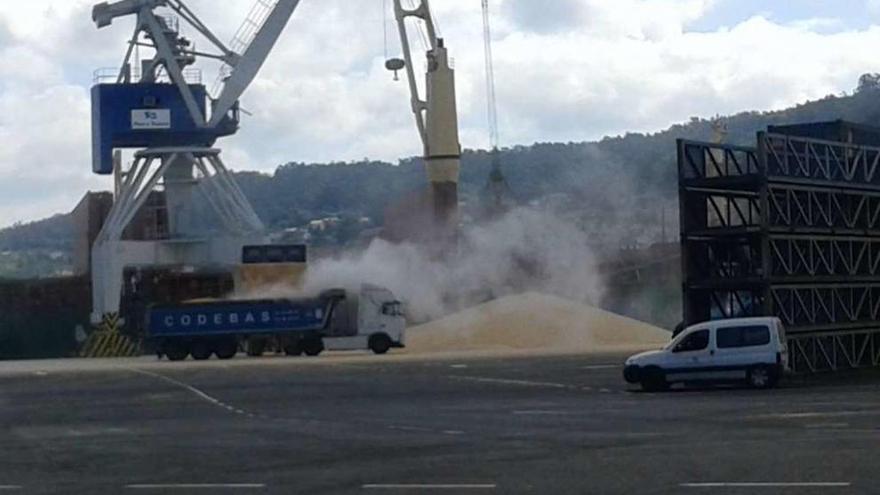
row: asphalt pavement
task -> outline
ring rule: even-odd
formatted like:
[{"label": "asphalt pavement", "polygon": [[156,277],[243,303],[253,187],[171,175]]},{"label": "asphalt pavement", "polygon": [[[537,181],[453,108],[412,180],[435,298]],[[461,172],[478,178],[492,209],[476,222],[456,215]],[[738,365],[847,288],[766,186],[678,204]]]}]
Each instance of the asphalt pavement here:
[{"label": "asphalt pavement", "polygon": [[621,376],[622,355],[476,355],[454,356],[328,356],[320,358],[271,358],[175,364],[146,359],[4,363],[0,369],[0,491],[27,493],[241,493],[318,494],[479,493],[595,494],[876,493],[880,464],[875,452],[880,442],[880,378],[874,374],[786,382],[780,390],[758,391],[742,388],[677,390],[649,395],[623,383]]}]

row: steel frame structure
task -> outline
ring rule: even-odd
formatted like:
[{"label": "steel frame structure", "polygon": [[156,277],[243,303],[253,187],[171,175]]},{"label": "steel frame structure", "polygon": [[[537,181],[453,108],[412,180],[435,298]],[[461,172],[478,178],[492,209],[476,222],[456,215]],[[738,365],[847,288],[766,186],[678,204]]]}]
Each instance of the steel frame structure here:
[{"label": "steel frame structure", "polygon": [[808,373],[880,366],[880,331],[874,330],[859,330],[830,332],[810,335],[799,335],[789,339],[790,360],[793,368],[799,372]]},{"label": "steel frame structure", "polygon": [[[114,204],[93,246],[92,255],[93,319],[119,313],[124,281],[122,276],[127,266],[187,266],[198,260],[200,265],[237,266],[243,246],[263,238],[264,226],[221,159],[219,149],[192,147],[176,148],[155,148],[137,151],[132,167],[125,173],[117,177],[117,189]],[[124,239],[126,229],[157,187],[187,187],[199,192],[207,204],[220,220],[222,229],[205,238],[176,234],[168,238],[149,241],[131,241]],[[182,166],[186,174],[179,176],[168,173]]]},{"label": "steel frame structure", "polygon": [[678,140],[678,152],[684,304],[684,322],[690,324],[710,319],[743,316],[775,315],[782,319],[789,331],[789,343],[794,371],[813,372],[880,365],[880,147],[761,131],[755,148]]}]

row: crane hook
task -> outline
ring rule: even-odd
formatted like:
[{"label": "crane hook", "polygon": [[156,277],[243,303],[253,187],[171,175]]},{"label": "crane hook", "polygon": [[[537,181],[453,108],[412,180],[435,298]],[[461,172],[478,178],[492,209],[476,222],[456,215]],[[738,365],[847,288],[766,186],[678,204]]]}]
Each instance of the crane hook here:
[{"label": "crane hook", "polygon": [[385,65],[386,69],[394,73],[394,81],[400,81],[399,77],[398,72],[406,67],[406,63],[403,59],[397,58],[391,58],[386,61]]}]

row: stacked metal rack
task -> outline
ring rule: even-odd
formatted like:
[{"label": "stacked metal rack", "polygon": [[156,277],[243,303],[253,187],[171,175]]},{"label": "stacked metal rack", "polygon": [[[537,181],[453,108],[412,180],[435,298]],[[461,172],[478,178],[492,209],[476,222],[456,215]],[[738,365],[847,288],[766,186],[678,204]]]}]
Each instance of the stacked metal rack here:
[{"label": "stacked metal rack", "polygon": [[787,326],[792,367],[798,372],[813,372],[880,365],[880,129],[840,121],[775,127],[757,135],[757,146],[753,148],[678,140],[678,159],[681,215],[684,318],[687,324],[718,318],[775,315]]}]

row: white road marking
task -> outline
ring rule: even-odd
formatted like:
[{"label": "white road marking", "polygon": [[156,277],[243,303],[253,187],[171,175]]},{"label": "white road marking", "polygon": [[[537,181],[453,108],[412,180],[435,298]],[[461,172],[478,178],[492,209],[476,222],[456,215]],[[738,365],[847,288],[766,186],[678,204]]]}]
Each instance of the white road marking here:
[{"label": "white road marking", "polygon": [[497,484],[364,484],[361,489],[368,490],[496,490]]},{"label": "white road marking", "polygon": [[166,376],[161,374],[135,368],[127,368],[129,371],[161,380],[189,391],[198,397],[211,404],[224,409],[235,414],[244,415],[248,415],[247,412],[227,404],[211,396],[195,387],[188,384]]},{"label": "white road marking", "polygon": [[34,375],[42,377],[47,376],[48,376],[49,373],[41,370],[42,371],[38,371],[34,372]]},{"label": "white road marking", "polygon": [[[448,375],[447,378],[455,380],[476,382],[481,383],[530,387],[539,387],[561,389],[583,391],[592,391],[597,390],[589,386],[582,386],[551,382],[545,382],[525,380],[496,378],[486,377],[465,376],[461,375]],[[603,388],[599,391],[602,393],[613,393],[610,389]]]},{"label": "white road marking", "polygon": [[622,368],[622,366],[618,364],[601,364],[595,365],[585,366],[580,369],[587,370],[600,370],[611,369]]},{"label": "white road marking", "polygon": [[518,415],[569,415],[574,414],[570,411],[552,410],[514,410],[511,414]]},{"label": "white road marking", "polygon": [[847,411],[816,411],[804,412],[782,413],[775,413],[752,416],[749,418],[756,419],[798,419],[821,418],[847,417],[854,416],[870,416],[880,414],[877,410],[856,410]]},{"label": "white road marking", "polygon": [[456,369],[464,369],[468,368],[468,365],[464,364],[454,364],[449,366],[451,367],[449,368]]},{"label": "white road marking", "polygon": [[178,484],[130,484],[125,486],[126,489],[137,490],[161,490],[180,489],[184,490],[201,489],[209,490],[220,489],[261,489],[266,488],[266,484],[258,483],[240,483],[218,484],[205,484],[182,483]]},{"label": "white road marking", "polygon": [[444,430],[443,433],[447,435],[451,435],[455,436],[464,435],[465,433],[464,431],[456,430]]},{"label": "white road marking", "polygon": [[390,425],[387,429],[403,431],[422,432],[433,432],[434,430],[427,428],[411,426],[401,425],[403,426],[394,425]]},{"label": "white road marking", "polygon": [[850,482],[705,482],[703,483],[683,483],[679,485],[685,488],[844,488],[852,486]]},{"label": "white road marking", "polygon": [[579,387],[559,383],[522,380],[481,377],[464,376],[450,375],[449,378],[456,380],[495,384],[534,387],[539,387],[565,389],[578,389]]},{"label": "white road marking", "polygon": [[11,491],[22,490],[24,486],[18,485],[0,485],[0,491]]},{"label": "white road marking", "polygon": [[822,428],[837,429],[847,428],[850,426],[849,423],[816,423],[812,424],[806,424],[804,428],[813,429],[824,429]]}]

